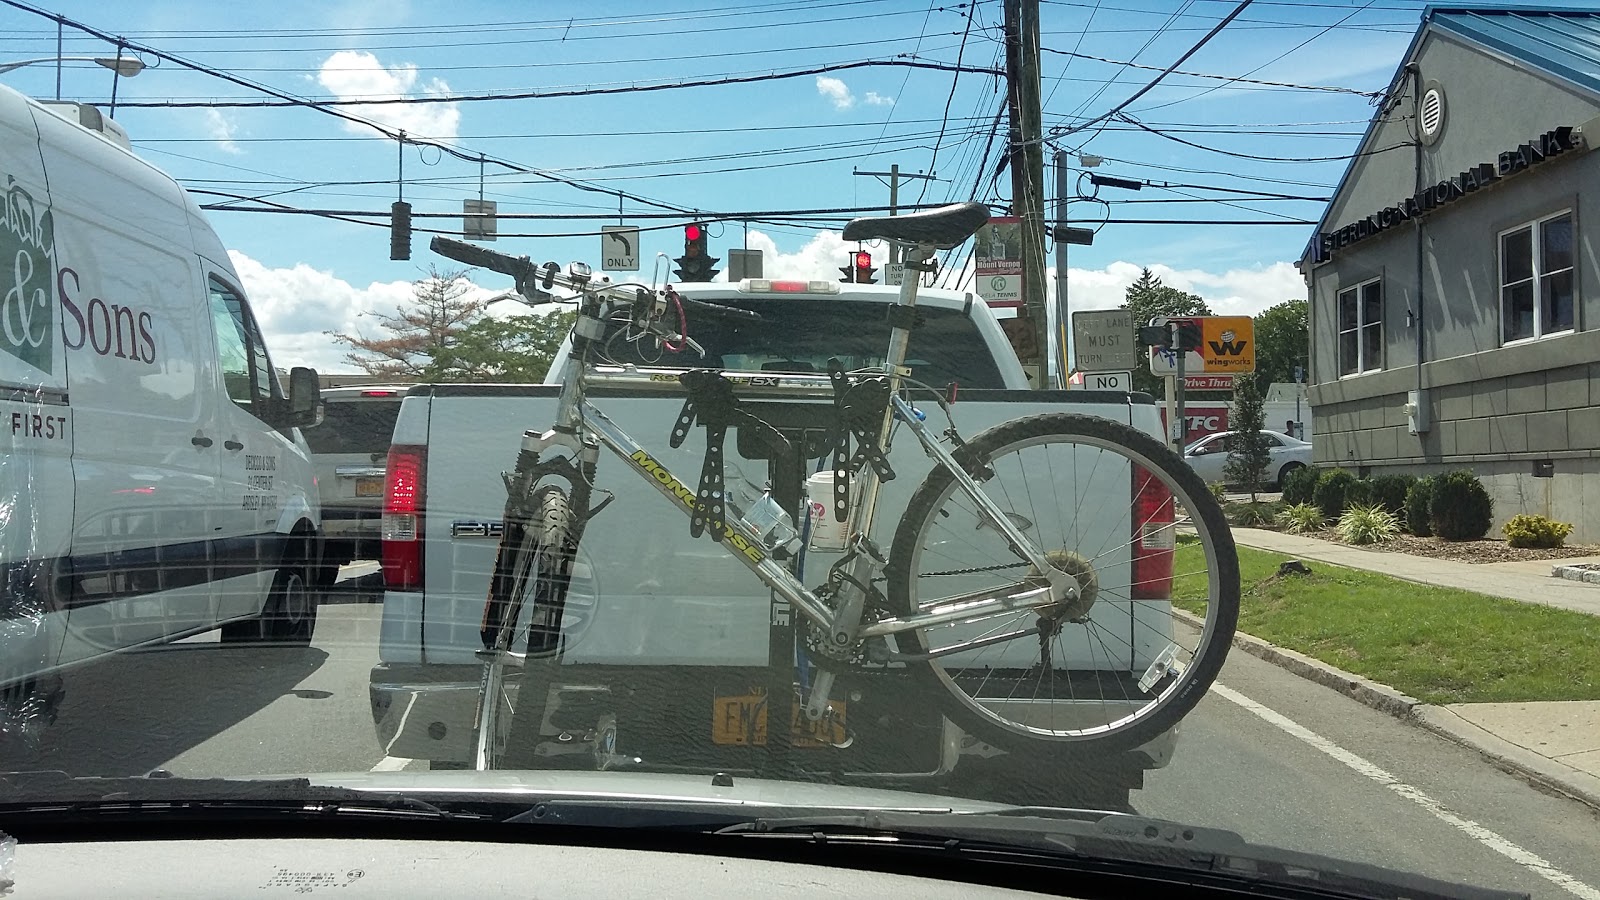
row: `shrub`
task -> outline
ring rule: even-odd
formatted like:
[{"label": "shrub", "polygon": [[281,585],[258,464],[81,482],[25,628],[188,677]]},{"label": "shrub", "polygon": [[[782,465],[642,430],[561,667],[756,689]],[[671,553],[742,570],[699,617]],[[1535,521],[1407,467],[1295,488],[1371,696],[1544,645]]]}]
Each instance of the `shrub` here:
[{"label": "shrub", "polygon": [[1281,503],[1260,501],[1229,505],[1225,511],[1227,520],[1234,526],[1256,528],[1272,525],[1282,507]]},{"label": "shrub", "polygon": [[1275,521],[1284,531],[1297,534],[1321,529],[1326,520],[1319,507],[1310,503],[1298,503],[1286,507],[1277,514]]},{"label": "shrub", "polygon": [[1405,522],[1411,534],[1420,537],[1432,536],[1430,504],[1434,485],[1436,481],[1435,477],[1429,476],[1415,481],[1407,491],[1404,504]]},{"label": "shrub", "polygon": [[1372,482],[1365,478],[1358,478],[1351,482],[1345,493],[1344,509],[1348,509],[1353,506],[1368,506],[1375,505],[1374,491]]},{"label": "shrub", "polygon": [[1377,505],[1351,505],[1340,517],[1336,527],[1340,539],[1349,543],[1361,545],[1383,542],[1393,539],[1399,532],[1399,522],[1396,516]]},{"label": "shrub", "polygon": [[1319,475],[1317,470],[1307,467],[1293,469],[1283,480],[1282,489],[1282,497],[1285,502],[1292,505],[1311,504]]},{"label": "shrub", "polygon": [[1221,482],[1212,482],[1207,485],[1208,489],[1213,497],[1219,504],[1223,502],[1225,497],[1225,485]]},{"label": "shrub", "polygon": [[1431,530],[1439,537],[1454,541],[1480,539],[1487,534],[1492,523],[1492,500],[1475,475],[1468,470],[1458,470],[1439,476],[1436,480],[1429,505]]},{"label": "shrub", "polygon": [[1416,480],[1415,476],[1391,474],[1378,476],[1371,479],[1372,493],[1372,502],[1399,518],[1405,514],[1407,492]]},{"label": "shrub", "polygon": [[1354,475],[1342,469],[1325,470],[1318,479],[1313,492],[1313,501],[1322,511],[1325,518],[1336,519],[1342,514],[1347,504],[1347,492],[1357,480]]},{"label": "shrub", "polygon": [[1519,514],[1511,518],[1503,527],[1503,531],[1507,538],[1510,546],[1520,548],[1554,548],[1563,546],[1565,538],[1574,530],[1571,524],[1561,522],[1539,515]]}]

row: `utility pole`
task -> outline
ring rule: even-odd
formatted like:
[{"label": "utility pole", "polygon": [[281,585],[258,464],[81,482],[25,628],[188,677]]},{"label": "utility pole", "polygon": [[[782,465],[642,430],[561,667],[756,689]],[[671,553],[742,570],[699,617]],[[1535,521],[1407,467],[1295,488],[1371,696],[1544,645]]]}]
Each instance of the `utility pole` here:
[{"label": "utility pole", "polygon": [[1039,355],[1022,363],[1037,368],[1035,388],[1047,388],[1050,333],[1046,300],[1044,236],[1045,227],[1043,203],[1044,180],[1039,63],[1039,0],[1005,0],[1004,7],[1010,118],[1010,164],[1012,173],[1014,214],[1021,218],[1022,248],[1022,294],[1024,315],[1030,319]]},{"label": "utility pole", "polygon": [[[892,164],[889,172],[875,172],[853,171],[855,176],[887,177],[890,195],[889,203],[890,215],[894,216],[898,214],[898,192],[901,179],[936,181],[936,173],[920,174],[902,173],[898,164]],[[891,244],[889,262],[895,264],[900,262],[898,245]]]},{"label": "utility pole", "polygon": [[1068,250],[1070,243],[1064,238],[1068,224],[1069,171],[1066,151],[1056,150],[1053,159],[1056,183],[1056,230],[1055,234],[1056,266],[1056,331],[1055,360],[1057,371],[1057,389],[1068,388],[1069,365],[1068,356],[1069,301],[1068,288]]}]

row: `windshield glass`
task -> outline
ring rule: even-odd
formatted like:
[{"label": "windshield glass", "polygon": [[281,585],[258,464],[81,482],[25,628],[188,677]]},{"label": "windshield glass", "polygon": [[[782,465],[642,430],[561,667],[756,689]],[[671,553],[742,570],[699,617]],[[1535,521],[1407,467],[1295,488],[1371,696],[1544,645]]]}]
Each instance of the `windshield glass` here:
[{"label": "windshield glass", "polygon": [[[632,861],[662,806],[710,811],[674,833],[734,827],[740,849],[803,846],[843,879],[858,859],[834,844],[843,827],[870,861],[926,841],[963,873],[979,850],[1010,874],[1036,853],[1067,869],[1110,849],[1060,827],[1108,818],[1102,844],[1156,841],[1216,879],[1306,887],[1305,867],[1211,855],[1189,840],[1276,847],[1547,900],[1600,900],[1600,3],[1558,0],[761,0],[207,3],[200,0],[4,0],[0,19],[0,895],[14,836],[19,868],[106,877],[138,868],[189,880],[182,866],[27,860],[29,825],[62,845],[81,835],[228,836],[270,818],[309,840],[390,820],[440,830],[504,822],[617,829]],[[324,843],[235,891],[330,891],[321,873],[413,869],[322,857]],[[906,826],[813,820],[858,809],[997,818],[980,838]],[[545,877],[618,877],[623,865],[528,859]],[[432,865],[436,844],[384,846]],[[663,890],[709,883],[651,871]],[[604,799],[601,813],[539,804]],[[1198,882],[1166,872],[1162,897]],[[873,885],[886,898],[938,892]]]},{"label": "windshield glass", "polygon": [[312,453],[386,453],[388,448],[402,399],[398,396],[387,399],[332,400],[325,402],[323,422],[302,430]]},{"label": "windshield glass", "polygon": [[[696,314],[689,334],[707,350],[704,360],[664,353],[655,341],[629,341],[625,333],[605,346],[604,354],[615,362],[639,365],[711,365],[732,370],[815,374],[826,373],[830,358],[837,358],[847,371],[881,365],[888,347],[890,328],[883,303],[842,301],[833,298],[800,300],[764,298],[728,300],[718,299],[716,303],[756,312],[762,317],[758,322]],[[941,389],[953,381],[965,388],[1001,388],[1005,386],[990,347],[971,319],[958,310],[936,307],[920,307],[921,325],[913,331],[906,359],[912,377]]]}]

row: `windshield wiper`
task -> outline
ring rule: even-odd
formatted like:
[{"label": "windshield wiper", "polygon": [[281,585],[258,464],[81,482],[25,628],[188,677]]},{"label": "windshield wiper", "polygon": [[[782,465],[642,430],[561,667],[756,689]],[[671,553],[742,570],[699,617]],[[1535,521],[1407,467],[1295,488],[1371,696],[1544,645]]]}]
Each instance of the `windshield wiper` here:
[{"label": "windshield wiper", "polygon": [[909,846],[935,847],[948,852],[1032,852],[1057,859],[1129,865],[1137,875],[1155,866],[1230,882],[1306,890],[1320,894],[1403,900],[1527,900],[1528,894],[1458,884],[1364,863],[1250,843],[1237,833],[1128,814],[1099,814],[1018,806],[998,813],[943,813],[889,812],[823,816],[791,816],[757,819],[719,829],[720,834],[838,843],[891,840]]},{"label": "windshield wiper", "polygon": [[481,820],[482,816],[450,810],[414,797],[311,784],[310,779],[293,777],[252,779],[176,777],[159,770],[144,776],[73,776],[61,771],[0,772],[0,815],[9,818],[24,816],[60,818],[100,813],[150,813],[171,814],[182,811],[213,815],[220,811],[249,815],[266,813],[316,816],[352,814]]}]

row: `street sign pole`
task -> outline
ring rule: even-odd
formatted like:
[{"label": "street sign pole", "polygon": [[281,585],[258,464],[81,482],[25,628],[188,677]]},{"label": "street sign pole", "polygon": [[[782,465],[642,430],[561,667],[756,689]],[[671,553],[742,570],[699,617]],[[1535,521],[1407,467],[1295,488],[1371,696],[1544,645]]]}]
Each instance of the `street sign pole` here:
[{"label": "street sign pole", "polygon": [[1177,420],[1174,380],[1174,376],[1168,375],[1165,379],[1166,385],[1165,402],[1167,427],[1166,432],[1166,442],[1169,448],[1174,448],[1175,442],[1173,437]]},{"label": "street sign pole", "polygon": [[1176,436],[1174,450],[1181,452],[1186,434],[1184,419],[1185,364],[1187,353],[1180,336],[1180,328],[1176,321],[1169,323],[1172,346],[1176,352],[1176,371],[1175,384],[1169,390],[1169,396],[1175,396],[1176,420],[1170,423]]}]

